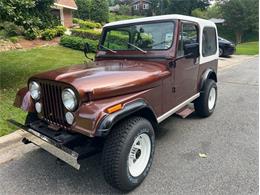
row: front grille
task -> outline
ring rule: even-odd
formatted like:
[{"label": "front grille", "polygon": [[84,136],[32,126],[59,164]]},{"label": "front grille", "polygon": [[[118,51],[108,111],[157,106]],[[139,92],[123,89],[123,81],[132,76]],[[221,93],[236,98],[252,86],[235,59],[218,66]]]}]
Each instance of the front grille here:
[{"label": "front grille", "polygon": [[66,124],[64,117],[64,112],[62,100],[61,95],[62,91],[62,87],[55,84],[42,81],[41,83],[40,81],[41,91],[41,96],[43,108],[43,116],[46,121],[51,122],[57,125],[65,126]]}]

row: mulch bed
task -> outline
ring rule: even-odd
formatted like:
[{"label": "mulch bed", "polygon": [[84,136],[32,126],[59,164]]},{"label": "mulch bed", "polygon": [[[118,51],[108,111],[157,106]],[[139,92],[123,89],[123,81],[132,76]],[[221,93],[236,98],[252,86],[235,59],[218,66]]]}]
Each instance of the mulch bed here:
[{"label": "mulch bed", "polygon": [[5,40],[0,39],[0,52],[12,50],[23,49],[29,49],[37,47],[49,46],[53,46],[58,45],[60,41],[60,37],[57,37],[50,41],[43,40],[39,39],[31,40],[22,39],[17,42],[18,43],[12,43],[11,41]]},{"label": "mulch bed", "polygon": [[58,45],[60,41],[60,37],[57,37],[52,40],[48,41],[39,39],[31,40],[27,40],[23,39],[17,42],[22,46],[23,49],[28,49],[36,47],[45,46],[51,46]]}]

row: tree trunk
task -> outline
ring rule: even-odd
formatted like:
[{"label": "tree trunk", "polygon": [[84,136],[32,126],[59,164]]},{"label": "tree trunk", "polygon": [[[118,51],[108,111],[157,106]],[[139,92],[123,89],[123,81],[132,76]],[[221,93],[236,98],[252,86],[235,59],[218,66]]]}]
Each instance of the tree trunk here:
[{"label": "tree trunk", "polygon": [[237,32],[235,33],[236,35],[236,44],[238,44],[242,42],[242,37],[243,33],[241,32]]}]

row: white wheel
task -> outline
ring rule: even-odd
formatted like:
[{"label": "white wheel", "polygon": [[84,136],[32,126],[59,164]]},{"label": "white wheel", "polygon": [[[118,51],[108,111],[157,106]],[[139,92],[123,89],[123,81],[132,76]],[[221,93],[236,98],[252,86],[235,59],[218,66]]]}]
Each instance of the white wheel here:
[{"label": "white wheel", "polygon": [[151,142],[150,137],[145,133],[141,133],[143,134],[138,135],[135,140],[130,150],[130,152],[128,158],[128,166],[129,172],[133,177],[137,177],[141,175],[145,169],[149,161],[151,153]]},{"label": "white wheel", "polygon": [[208,102],[208,106],[209,110],[212,110],[214,108],[216,100],[216,89],[213,87],[212,87],[209,94]]}]

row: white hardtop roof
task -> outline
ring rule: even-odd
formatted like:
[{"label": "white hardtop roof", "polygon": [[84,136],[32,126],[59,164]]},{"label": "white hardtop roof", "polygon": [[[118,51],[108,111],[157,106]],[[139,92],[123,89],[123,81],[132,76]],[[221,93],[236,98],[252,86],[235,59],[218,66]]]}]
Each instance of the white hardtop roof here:
[{"label": "white hardtop roof", "polygon": [[118,25],[124,25],[133,23],[146,22],[152,21],[169,20],[182,20],[194,22],[198,23],[199,25],[206,26],[215,26],[214,22],[207,20],[199,18],[189,16],[174,14],[170,14],[172,15],[166,15],[156,16],[148,17],[133,19],[118,21],[109,23],[104,26],[104,27],[108,27]]}]

